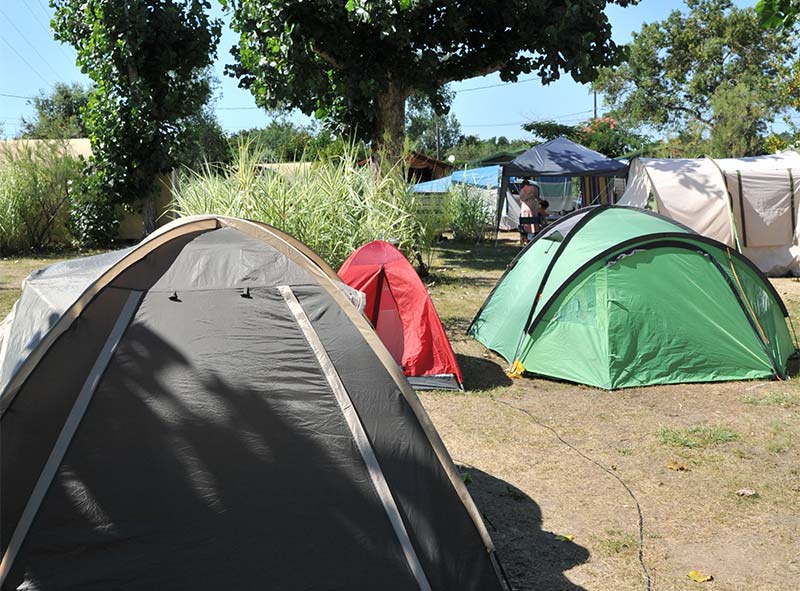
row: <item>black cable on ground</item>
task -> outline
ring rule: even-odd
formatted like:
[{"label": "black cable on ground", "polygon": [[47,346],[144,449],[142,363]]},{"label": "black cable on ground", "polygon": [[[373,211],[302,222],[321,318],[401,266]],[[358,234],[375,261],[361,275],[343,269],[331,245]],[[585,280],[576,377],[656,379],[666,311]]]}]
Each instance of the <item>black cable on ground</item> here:
[{"label": "black cable on ground", "polygon": [[579,455],[580,457],[596,466],[618,481],[624,488],[635,504],[638,515],[638,558],[645,582],[645,587],[646,591],[652,591],[652,579],[645,563],[643,554],[644,544],[644,523],[642,510],[637,498],[631,489],[625,481],[613,471],[589,456],[564,439],[554,428],[540,421],[530,412],[506,401],[491,397],[494,401],[509,407],[528,416],[530,420],[539,426],[549,431],[563,444]]}]

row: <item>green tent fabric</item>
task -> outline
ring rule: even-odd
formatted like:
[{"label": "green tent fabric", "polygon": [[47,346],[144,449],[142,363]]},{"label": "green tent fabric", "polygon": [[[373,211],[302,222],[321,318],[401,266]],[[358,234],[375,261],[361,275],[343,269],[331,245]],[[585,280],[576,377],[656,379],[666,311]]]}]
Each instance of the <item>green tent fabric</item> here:
[{"label": "green tent fabric", "polygon": [[579,210],[544,230],[514,260],[482,306],[467,332],[511,363],[519,363],[526,372],[611,389],[657,384],[785,377],[786,361],[795,350],[785,319],[789,312],[771,284],[748,259],[718,242],[699,235],[672,220],[647,211],[617,206],[598,206]]}]

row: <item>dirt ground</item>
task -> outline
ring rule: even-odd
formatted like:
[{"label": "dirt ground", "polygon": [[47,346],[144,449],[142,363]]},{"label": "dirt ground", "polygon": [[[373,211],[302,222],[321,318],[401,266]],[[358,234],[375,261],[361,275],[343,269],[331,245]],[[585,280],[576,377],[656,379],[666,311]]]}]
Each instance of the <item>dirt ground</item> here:
[{"label": "dirt ground", "polygon": [[[438,251],[429,288],[463,368],[467,393],[426,392],[421,398],[456,461],[460,464],[515,590],[602,591],[644,590],[645,584],[638,558],[637,509],[622,484],[589,460],[595,461],[626,482],[640,504],[644,520],[644,560],[655,590],[800,590],[800,385],[796,382],[746,382],[656,387],[610,392],[542,379],[508,379],[504,361],[463,334],[469,321],[519,248],[508,239],[497,246],[470,247],[446,244]],[[0,319],[18,296],[19,282],[32,269],[53,262],[48,259],[0,260]],[[794,314],[800,313],[800,281],[776,278],[775,285]],[[713,581],[699,584],[687,578],[692,569],[714,577]],[[590,459],[567,447],[548,426]],[[756,495],[741,498],[735,492],[746,487]]]},{"label": "dirt ground", "polygon": [[[638,555],[638,520],[635,504],[620,482],[561,442],[552,431],[624,480],[639,501],[644,519],[644,561],[656,590],[800,590],[800,417],[800,387],[797,382],[743,382],[653,387],[612,392],[540,379],[510,379],[505,375],[506,362],[463,334],[469,321],[518,249],[509,240],[498,247],[445,247],[440,250],[430,290],[460,360],[468,389],[467,393],[425,393],[421,398],[456,461],[470,474],[469,488],[484,515],[504,566],[516,589],[614,591],[646,589]],[[773,280],[791,311],[800,312],[800,281],[782,278]],[[692,569],[715,577],[712,582],[696,583],[687,576]],[[741,497],[735,492],[748,487],[756,495]]]}]

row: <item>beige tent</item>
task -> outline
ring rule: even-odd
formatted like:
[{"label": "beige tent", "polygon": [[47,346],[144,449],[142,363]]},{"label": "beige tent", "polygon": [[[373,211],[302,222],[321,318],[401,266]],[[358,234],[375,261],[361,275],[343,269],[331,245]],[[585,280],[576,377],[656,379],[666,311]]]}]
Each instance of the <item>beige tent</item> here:
[{"label": "beige tent", "polygon": [[797,221],[800,196],[796,180],[800,178],[800,154],[792,150],[778,154],[748,158],[710,159],[635,159],[631,162],[626,192],[620,198],[619,204],[652,209],[688,226],[697,232],[740,250],[767,274],[778,275],[789,273],[800,276],[800,238]]}]

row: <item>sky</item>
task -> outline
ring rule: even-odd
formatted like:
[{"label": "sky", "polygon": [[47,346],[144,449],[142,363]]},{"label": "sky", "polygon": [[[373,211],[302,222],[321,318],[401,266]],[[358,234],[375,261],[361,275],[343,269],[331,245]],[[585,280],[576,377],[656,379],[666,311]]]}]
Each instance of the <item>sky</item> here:
[{"label": "sky", "polygon": [[[12,138],[19,132],[22,115],[30,120],[34,110],[29,103],[31,97],[51,88],[55,82],[81,82],[88,85],[89,80],[74,63],[76,54],[73,47],[56,42],[48,26],[53,11],[46,0],[0,0],[0,122],[3,128],[3,137]],[[568,124],[580,122],[592,116],[593,98],[588,87],[574,82],[568,75],[544,87],[534,74],[523,76],[518,83],[503,84],[495,74],[454,83],[451,87],[456,93],[452,108],[462,127],[462,133],[476,135],[482,138],[505,136],[510,139],[533,139],[520,128],[523,123],[534,120],[549,119]],[[216,75],[220,82],[215,108],[223,128],[229,132],[266,125],[272,116],[257,107],[249,91],[238,88],[236,80],[224,75],[225,63],[231,63],[230,48],[237,42],[237,36],[227,25],[227,19],[218,2],[212,0],[213,14],[224,19],[223,32],[215,65]],[[612,4],[606,11],[612,26],[614,40],[619,44],[629,42],[632,32],[638,31],[644,23],[662,20],[674,9],[685,9],[685,2],[677,0],[642,0],[639,5],[623,8]],[[734,0],[741,7],[755,5],[755,0]],[[310,121],[300,114],[293,114],[292,119],[302,123]],[[598,106],[602,113],[602,96]]]}]

